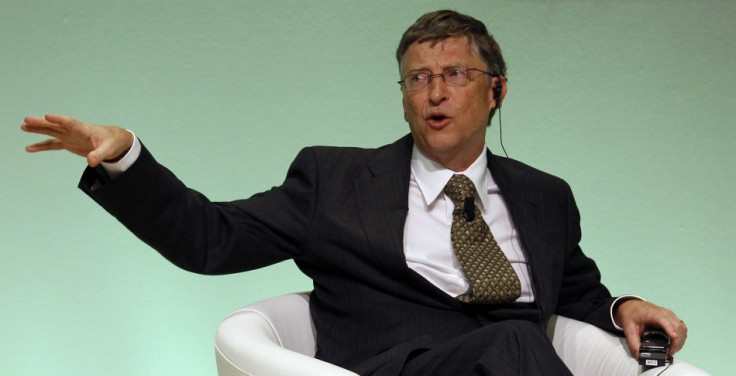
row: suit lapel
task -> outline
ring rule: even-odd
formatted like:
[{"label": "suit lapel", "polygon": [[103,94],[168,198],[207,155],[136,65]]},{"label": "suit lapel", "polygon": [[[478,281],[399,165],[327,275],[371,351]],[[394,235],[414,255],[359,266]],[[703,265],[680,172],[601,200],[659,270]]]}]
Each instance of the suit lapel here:
[{"label": "suit lapel", "polygon": [[549,268],[554,266],[549,264],[549,258],[544,252],[548,248],[545,244],[545,237],[541,231],[548,224],[542,223],[543,219],[540,214],[540,209],[543,205],[541,197],[532,190],[527,175],[507,160],[493,155],[489,151],[488,156],[488,163],[489,169],[501,192],[503,198],[509,210],[512,222],[518,231],[521,243],[528,261],[534,289],[535,299],[543,303],[547,295],[541,287],[549,285],[550,281]]},{"label": "suit lapel", "polygon": [[377,261],[384,270],[423,292],[413,298],[423,300],[423,304],[439,304],[460,307],[460,302],[445,293],[423,277],[408,267],[405,256],[403,241],[405,223],[408,211],[408,195],[411,170],[410,164],[413,141],[410,134],[392,144],[378,150],[374,158],[369,161],[365,170],[354,182],[359,213],[372,253],[372,259]]},{"label": "suit lapel", "polygon": [[359,215],[374,257],[383,266],[397,272],[406,270],[406,263],[403,250],[403,231],[408,209],[408,194],[410,174],[410,163],[412,143],[411,136],[406,136],[396,142],[378,150],[375,155],[367,164],[366,168],[354,182]]}]

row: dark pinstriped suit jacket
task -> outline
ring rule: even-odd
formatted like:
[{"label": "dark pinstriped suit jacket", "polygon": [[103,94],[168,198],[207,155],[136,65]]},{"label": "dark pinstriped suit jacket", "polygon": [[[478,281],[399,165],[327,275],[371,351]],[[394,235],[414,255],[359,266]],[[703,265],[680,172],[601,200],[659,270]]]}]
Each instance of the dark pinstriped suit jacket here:
[{"label": "dark pinstriped suit jacket", "polygon": [[[428,347],[506,317],[524,316],[524,310],[513,307],[469,307],[457,302],[407,267],[403,251],[403,232],[407,209],[412,139],[408,136],[379,149],[320,147],[306,148],[296,157],[282,185],[248,199],[225,203],[211,203],[202,195],[185,187],[174,175],[155,161],[145,148],[136,163],[120,177],[106,182],[99,170],[87,169],[79,186],[145,242],[179,267],[198,273],[219,274],[238,272],[266,266],[289,258],[315,283],[310,303],[317,334],[318,358],[358,371],[394,375],[412,349]],[[608,311],[613,299],[602,284],[596,264],[584,255],[578,245],[580,239],[579,216],[570,188],[564,181],[513,160],[489,154],[488,167],[504,196],[529,261],[537,304],[528,317],[544,325],[553,312],[613,330]],[[91,191],[93,183],[103,180],[103,187]]]}]

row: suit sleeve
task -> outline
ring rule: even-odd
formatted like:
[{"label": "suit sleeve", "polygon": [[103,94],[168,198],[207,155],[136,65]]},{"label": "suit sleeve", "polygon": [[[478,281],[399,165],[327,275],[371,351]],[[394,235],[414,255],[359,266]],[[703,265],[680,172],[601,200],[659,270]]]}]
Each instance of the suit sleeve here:
[{"label": "suit sleeve", "polygon": [[111,181],[101,168],[87,168],[78,186],[143,241],[155,249],[171,262],[185,270],[205,274],[226,274],[258,268],[299,256],[303,251],[300,247],[312,217],[314,191],[316,186],[313,178],[316,164],[305,150],[292,164],[283,185],[245,200],[226,202],[212,202],[200,193],[188,188],[167,169],[158,163],[144,146],[137,161],[124,173]]},{"label": "suit sleeve", "polygon": [[592,324],[606,330],[616,332],[610,316],[610,309],[615,299],[611,297],[609,290],[601,283],[601,274],[595,262],[584,254],[579,244],[581,239],[580,216],[570,188],[565,183],[566,191],[566,200],[568,223],[568,240],[567,251],[562,278],[560,294],[556,313]]}]

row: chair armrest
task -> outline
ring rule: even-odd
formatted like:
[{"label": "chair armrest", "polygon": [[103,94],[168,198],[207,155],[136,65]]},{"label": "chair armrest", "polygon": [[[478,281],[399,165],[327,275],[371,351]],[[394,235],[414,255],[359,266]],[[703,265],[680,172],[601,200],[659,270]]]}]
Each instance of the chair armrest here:
[{"label": "chair armrest", "polygon": [[[631,355],[625,338],[614,335],[592,325],[561,316],[554,315],[550,320],[547,332],[557,353],[574,375],[647,376],[654,376],[662,372],[663,367],[654,368],[642,373],[643,369]],[[708,376],[708,373],[676,358],[663,375],[672,376]]]},{"label": "chair armrest", "polygon": [[639,364],[630,354],[625,339],[606,332],[592,325],[565,317],[555,315],[550,319],[548,327],[548,334],[557,353],[574,375],[600,375],[635,376],[639,374]]},{"label": "chair armrest", "polygon": [[[292,294],[247,306],[235,312],[223,321],[218,328],[215,340],[216,359],[219,376],[260,376],[264,375],[273,376],[319,375],[332,376],[358,376],[354,373],[314,358],[314,340],[310,330],[311,324],[308,313],[304,313],[306,300],[298,294]],[[302,328],[295,334],[286,332],[289,327]],[[274,310],[279,311],[281,318],[271,314]],[[298,338],[303,334],[311,338]]]}]

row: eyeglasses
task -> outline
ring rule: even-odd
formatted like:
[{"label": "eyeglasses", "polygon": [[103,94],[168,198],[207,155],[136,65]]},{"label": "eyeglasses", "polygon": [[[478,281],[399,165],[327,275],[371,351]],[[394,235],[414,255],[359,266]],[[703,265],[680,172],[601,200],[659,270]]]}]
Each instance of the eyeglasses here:
[{"label": "eyeglasses", "polygon": [[449,86],[458,87],[465,86],[470,81],[468,72],[473,71],[477,71],[492,76],[495,74],[474,68],[456,67],[446,68],[441,74],[430,74],[425,72],[419,73],[415,73],[405,77],[397,83],[403,86],[407,90],[412,91],[425,89],[434,77],[442,77],[445,83]]}]

